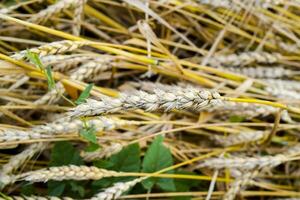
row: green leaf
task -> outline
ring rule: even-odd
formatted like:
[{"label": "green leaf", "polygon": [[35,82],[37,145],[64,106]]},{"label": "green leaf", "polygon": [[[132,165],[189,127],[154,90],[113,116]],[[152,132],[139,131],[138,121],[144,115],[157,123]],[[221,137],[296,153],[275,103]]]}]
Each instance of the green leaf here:
[{"label": "green leaf", "polygon": [[81,136],[88,141],[93,143],[96,144],[97,144],[97,138],[95,132],[96,134],[96,130],[94,126],[89,126],[91,127],[84,127],[84,128],[80,130],[80,136]]},{"label": "green leaf", "polygon": [[48,195],[51,196],[61,196],[63,193],[66,187],[66,183],[63,181],[64,182],[54,181],[49,181],[48,184]]},{"label": "green leaf", "polygon": [[[54,146],[51,153],[50,161],[49,165],[51,166],[55,166],[70,165],[70,164],[77,165],[81,165],[84,163],[80,155],[79,151],[75,148],[73,146],[70,142],[63,141],[61,142],[56,142]],[[60,181],[62,182],[54,181],[49,181],[48,184],[48,195],[53,196],[61,196],[64,192],[66,190],[69,188],[73,188],[75,187],[70,184],[73,182],[67,181]],[[81,191],[76,191],[80,194]],[[77,184],[75,181],[73,184]]]},{"label": "green leaf", "polygon": [[51,67],[49,65],[46,69],[46,73],[45,73],[47,78],[48,88],[50,90],[54,89],[55,87],[55,82],[52,75]]},{"label": "green leaf", "polygon": [[[186,192],[190,191],[190,188],[195,187],[198,185],[199,185],[200,181],[187,179],[176,179],[174,180],[176,188],[176,192]],[[193,197],[187,196],[181,196],[183,197],[178,196],[180,197],[175,197],[172,199],[177,200],[189,200]],[[183,171],[177,171],[176,174],[180,174],[195,175],[195,173]]]},{"label": "green leaf", "polygon": [[93,84],[88,84],[87,86],[82,92],[78,98],[75,102],[77,105],[84,103],[89,96],[90,96],[90,92],[93,86]]},{"label": "green leaf", "polygon": [[[145,155],[143,162],[143,167],[142,171],[145,172],[150,173],[158,171],[165,168],[173,165],[173,161],[172,156],[170,150],[163,145],[163,137],[158,135],[150,146]],[[145,189],[150,190],[155,184],[159,186],[160,188],[166,191],[175,191],[176,189],[173,179],[157,178],[149,178],[142,182],[142,183],[145,188]],[[166,173],[173,173],[173,170],[171,170]]]},{"label": "green leaf", "polygon": [[39,54],[37,54],[33,52],[28,51],[30,50],[26,50],[26,54],[25,55],[28,60],[42,71],[44,71],[44,67],[38,55]]},{"label": "green leaf", "polygon": [[101,147],[99,144],[91,143],[85,148],[85,150],[83,151],[89,152],[93,152],[102,148]]},{"label": "green leaf", "polygon": [[60,142],[56,142],[54,146],[51,153],[50,164],[50,166],[59,166],[71,164],[76,165],[81,165],[84,163],[82,159],[78,150],[74,148],[72,144],[69,142],[64,141]]},{"label": "green leaf", "polygon": [[140,171],[141,160],[140,159],[140,148],[138,144],[132,144],[122,149],[119,153],[114,155],[110,157],[109,161],[112,163],[113,163],[113,167],[111,169],[116,171],[131,172],[136,172]]},{"label": "green leaf", "polygon": [[245,117],[241,116],[231,116],[229,119],[230,122],[241,122],[245,121]]},{"label": "green leaf", "polygon": [[84,197],[85,193],[85,191],[84,187],[80,185],[73,181],[69,184],[71,185],[71,189],[73,192],[77,192],[80,196],[80,197]]},{"label": "green leaf", "polygon": [[21,194],[26,196],[30,196],[34,194],[36,194],[35,188],[34,187],[32,183],[28,183],[30,184],[24,184],[21,188]]}]

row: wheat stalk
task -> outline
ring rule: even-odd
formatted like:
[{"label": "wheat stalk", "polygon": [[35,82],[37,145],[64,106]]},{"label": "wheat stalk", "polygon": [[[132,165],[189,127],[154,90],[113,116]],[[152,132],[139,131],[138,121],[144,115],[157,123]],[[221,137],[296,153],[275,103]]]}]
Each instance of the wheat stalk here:
[{"label": "wheat stalk", "polygon": [[125,192],[138,183],[142,181],[148,177],[140,177],[142,178],[138,178],[131,181],[125,182],[120,182],[116,183],[111,187],[107,188],[103,191],[97,194],[93,197],[92,196],[91,200],[110,200],[117,199]]},{"label": "wheat stalk", "polygon": [[148,111],[160,110],[167,111],[174,109],[187,109],[191,108],[199,110],[212,105],[221,103],[220,96],[217,92],[211,92],[207,90],[201,90],[190,88],[185,89],[187,90],[175,90],[171,92],[164,91],[159,89],[155,90],[153,94],[148,93],[143,91],[137,91],[130,93],[122,93],[119,98],[102,98],[101,102],[92,99],[88,99],[87,102],[76,107],[68,114],[73,117],[86,116],[99,115],[107,113],[111,113],[116,112],[122,110],[142,109]]},{"label": "wheat stalk", "polygon": [[[65,40],[61,40],[63,41],[58,41],[54,42],[39,46],[39,47],[29,49],[30,52],[38,54],[41,57],[49,55],[61,54],[67,52],[75,50],[83,46],[90,44],[90,42],[84,41],[77,41]],[[11,56],[13,58],[18,59],[22,59],[26,54],[27,50],[23,50]]]},{"label": "wheat stalk", "polygon": [[122,172],[118,172],[102,169],[95,167],[68,165],[70,166],[51,167],[47,169],[44,169],[33,171],[28,172],[18,175],[18,180],[23,180],[33,182],[46,182],[49,180],[54,180],[58,181],[67,180],[98,180],[107,177],[116,177],[122,175]]}]

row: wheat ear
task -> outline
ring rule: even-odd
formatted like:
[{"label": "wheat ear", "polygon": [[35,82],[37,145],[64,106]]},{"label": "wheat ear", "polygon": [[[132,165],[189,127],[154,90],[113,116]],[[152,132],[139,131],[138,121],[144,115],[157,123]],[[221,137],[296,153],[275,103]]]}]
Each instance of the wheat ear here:
[{"label": "wheat ear", "polygon": [[74,23],[74,24],[72,28],[73,33],[75,36],[79,36],[80,34],[81,27],[81,23],[83,19],[84,15],[84,6],[87,0],[78,0],[77,3],[78,4],[73,6],[75,6],[74,17],[73,21]]},{"label": "wheat ear", "polygon": [[107,188],[103,191],[97,194],[93,197],[92,196],[91,200],[112,200],[117,199],[125,192],[138,183],[142,181],[148,177],[140,177],[142,178],[138,178],[131,181],[125,182],[120,182],[116,183],[111,187]]},{"label": "wheat ear", "polygon": [[38,13],[34,15],[30,18],[27,20],[34,23],[40,23],[44,22],[52,16],[61,12],[62,10],[70,8],[74,6],[74,5],[78,5],[78,2],[82,1],[80,0],[61,0],[56,3],[47,7],[46,9],[42,10]]},{"label": "wheat ear", "polygon": [[219,144],[223,146],[229,146],[233,145],[249,143],[261,140],[267,136],[268,132],[264,131],[246,131],[238,134],[232,134],[228,136],[218,136],[216,135],[212,136],[212,139],[216,141]]},{"label": "wheat ear", "polygon": [[139,108],[148,111],[152,111],[159,110],[168,111],[174,109],[194,109],[199,110],[209,106],[221,103],[220,96],[217,92],[211,92],[207,90],[200,90],[189,88],[185,90],[177,90],[170,92],[164,91],[158,89],[154,91],[154,94],[150,94],[146,92],[142,91],[138,91],[131,93],[122,93],[119,98],[104,98],[100,101],[89,99],[87,102],[76,107],[70,112],[70,116],[74,117],[99,115],[107,113],[111,113],[116,112],[122,110],[130,110]]},{"label": "wheat ear", "polygon": [[122,175],[122,172],[119,172],[102,169],[95,167],[68,165],[70,166],[51,167],[47,169],[44,169],[33,171],[28,172],[18,175],[18,180],[23,180],[33,182],[46,182],[49,180],[54,180],[58,181],[67,180],[98,180],[107,177],[116,177]]},{"label": "wheat ear", "polygon": [[223,55],[218,55],[211,57],[209,61],[208,60],[208,64],[214,67],[221,66],[242,66],[248,64],[254,63],[259,63],[272,64],[280,61],[282,58],[281,54],[276,53],[260,52],[244,52],[239,54]]},{"label": "wheat ear", "polygon": [[[39,47],[29,49],[30,52],[38,54],[40,57],[48,55],[62,54],[63,53],[75,50],[83,46],[90,44],[90,42],[84,41],[75,41],[67,40],[64,40],[60,41],[54,42],[39,46]],[[11,56],[13,58],[18,59],[22,59],[26,54],[27,50],[23,50]]]},{"label": "wheat ear", "polygon": [[230,186],[230,188],[225,194],[223,198],[223,200],[233,200],[235,199],[237,194],[248,184],[251,179],[257,175],[258,171],[249,171],[251,172],[247,172],[243,173],[243,175],[235,180]]}]

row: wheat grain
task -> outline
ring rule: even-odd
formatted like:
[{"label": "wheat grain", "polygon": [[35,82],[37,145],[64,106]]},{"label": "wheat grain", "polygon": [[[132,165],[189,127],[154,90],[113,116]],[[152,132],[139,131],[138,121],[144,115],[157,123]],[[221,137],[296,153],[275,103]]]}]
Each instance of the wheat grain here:
[{"label": "wheat grain", "polygon": [[228,9],[233,10],[239,11],[241,8],[241,6],[244,7],[243,3],[247,2],[249,6],[257,7],[260,8],[264,8],[266,9],[271,7],[274,6],[286,3],[288,1],[286,0],[260,0],[244,1],[226,0],[197,0],[198,3],[210,5],[216,7],[223,7]]},{"label": "wheat grain", "polygon": [[40,23],[44,22],[52,16],[53,16],[61,12],[62,10],[70,8],[74,6],[74,5],[78,5],[78,2],[82,1],[80,0],[61,0],[56,3],[47,7],[46,9],[42,10],[38,13],[34,15],[30,18],[29,17],[28,21],[36,23]]},{"label": "wheat grain", "polygon": [[107,158],[115,154],[120,152],[123,149],[124,145],[120,143],[115,142],[108,145],[101,145],[104,146],[100,149],[93,152],[81,152],[81,156],[85,161],[90,162],[94,160],[99,160],[103,158]]},{"label": "wheat grain", "polygon": [[116,177],[122,175],[122,172],[109,171],[109,170],[102,169],[95,167],[68,165],[70,166],[51,167],[47,169],[44,169],[33,171],[28,172],[18,175],[18,179],[20,180],[24,180],[32,182],[46,182],[49,180],[54,180],[58,181],[67,180],[98,180],[107,177]]},{"label": "wheat grain", "polygon": [[271,95],[275,97],[283,99],[298,100],[300,99],[300,94],[297,92],[292,90],[288,90],[272,86],[267,86],[269,87],[265,87],[265,90]]},{"label": "wheat grain", "polygon": [[223,146],[228,146],[240,144],[244,144],[246,143],[258,141],[266,137],[268,133],[269,132],[261,131],[245,131],[238,134],[232,134],[228,136],[218,136],[216,135],[212,136],[212,139],[216,141],[217,143],[222,145]]},{"label": "wheat grain", "polygon": [[91,200],[110,200],[117,199],[125,192],[138,183],[142,181],[148,177],[140,177],[142,178],[138,178],[131,181],[125,182],[120,182],[116,183],[111,187],[107,188],[103,191],[97,194],[93,197],[92,196]]},{"label": "wheat grain", "polygon": [[122,110],[143,109],[147,111],[152,111],[159,110],[168,111],[174,109],[194,109],[199,110],[204,108],[210,106],[221,103],[220,96],[217,92],[211,92],[207,90],[200,90],[189,88],[185,90],[175,90],[171,92],[168,92],[158,89],[154,91],[154,94],[150,94],[146,92],[142,91],[137,91],[130,93],[122,93],[119,98],[102,98],[101,102],[91,99],[87,100],[87,103],[82,104],[74,108],[69,114],[69,115],[73,117],[99,115],[107,113],[111,113],[116,112]]},{"label": "wheat grain", "polygon": [[14,141],[18,141],[34,139],[45,138],[49,138],[49,136],[40,134],[41,133],[34,132],[30,133],[32,132],[23,131],[15,129],[3,129],[5,130],[0,130],[0,143],[2,143]]},{"label": "wheat grain", "polygon": [[[28,51],[38,54],[41,57],[50,55],[61,54],[66,52],[73,51],[83,46],[90,44],[90,42],[84,41],[79,41],[61,40],[63,41],[58,41],[54,42],[39,46],[39,47],[29,49]],[[27,50],[23,50],[11,56],[13,58],[18,59],[22,59],[26,54]]]}]

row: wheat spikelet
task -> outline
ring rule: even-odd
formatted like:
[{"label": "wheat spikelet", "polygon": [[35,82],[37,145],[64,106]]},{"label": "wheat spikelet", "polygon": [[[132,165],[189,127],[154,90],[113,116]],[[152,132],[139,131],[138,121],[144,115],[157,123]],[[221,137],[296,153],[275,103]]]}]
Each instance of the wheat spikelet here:
[{"label": "wheat spikelet", "polygon": [[63,197],[47,196],[37,196],[31,195],[33,196],[13,196],[9,198],[12,200],[73,200],[73,198],[69,197]]},{"label": "wheat spikelet", "polygon": [[217,55],[212,57],[208,60],[208,64],[214,67],[223,66],[231,66],[229,67],[237,66],[241,66],[253,63],[259,63],[272,64],[277,62],[281,60],[282,58],[281,54],[277,53],[259,52],[244,52],[239,54],[223,55]]},{"label": "wheat spikelet", "polygon": [[111,187],[107,188],[103,191],[97,194],[93,197],[92,196],[91,200],[110,200],[117,199],[125,192],[138,183],[142,181],[148,177],[140,177],[142,178],[138,178],[131,181],[125,182],[120,182],[116,183]]},{"label": "wheat spikelet", "polygon": [[54,180],[58,181],[67,180],[98,180],[107,177],[116,177],[122,175],[122,172],[109,171],[109,170],[102,169],[95,167],[68,165],[70,166],[53,167],[47,168],[49,169],[44,169],[33,171],[28,172],[18,175],[18,179],[20,180],[24,180],[32,182],[46,182],[49,180]]},{"label": "wheat spikelet", "polygon": [[223,200],[234,200],[237,194],[248,184],[251,179],[257,175],[258,171],[250,171],[243,173],[241,177],[237,178],[230,186],[230,188],[225,194],[223,198]]},{"label": "wheat spikelet", "polygon": [[40,23],[44,22],[52,16],[53,16],[59,13],[65,9],[67,9],[73,7],[74,5],[78,5],[78,2],[80,2],[80,0],[60,0],[55,4],[48,6],[46,9],[42,10],[38,13],[34,15],[30,18],[27,20],[34,23]]},{"label": "wheat spikelet", "polygon": [[12,156],[8,162],[2,166],[2,168],[0,172],[0,188],[5,186],[14,182],[14,178],[11,176],[8,175],[12,173],[12,172],[16,170],[25,162],[30,159],[37,153],[43,150],[45,146],[41,143],[38,143],[31,145],[20,153],[16,155]]},{"label": "wheat spikelet", "polygon": [[[72,51],[86,45],[90,44],[90,42],[84,41],[79,41],[61,40],[63,41],[58,41],[50,43],[34,48],[29,49],[30,52],[38,54],[41,57],[48,55],[51,55],[64,53],[70,51]],[[23,50],[11,56],[13,58],[18,59],[22,59],[26,54],[27,50]]]},{"label": "wheat spikelet", "polygon": [[154,91],[154,94],[150,94],[146,92],[142,91],[138,91],[131,93],[122,93],[119,98],[114,99],[112,98],[104,98],[100,101],[89,99],[87,102],[76,107],[70,112],[70,116],[74,117],[98,115],[107,113],[111,113],[116,112],[120,110],[130,110],[139,108],[148,111],[160,110],[167,111],[174,109],[187,109],[191,108],[199,110],[212,105],[221,103],[220,96],[217,92],[211,92],[207,90],[201,90],[188,88],[185,90],[175,90],[171,92],[168,92],[158,89]]},{"label": "wheat spikelet", "polygon": [[218,136],[216,135],[212,136],[212,139],[216,141],[217,143],[222,145],[223,146],[228,146],[240,144],[252,142],[258,141],[262,139],[267,136],[268,133],[264,131],[247,131],[237,134],[232,134],[226,137],[227,136]]},{"label": "wheat spikelet", "polygon": [[219,68],[221,69],[230,71],[235,73],[240,74],[253,78],[279,78],[293,75],[293,71],[286,69],[283,67],[271,67],[258,66],[254,67],[249,67],[239,68],[233,67]]},{"label": "wheat spikelet", "polygon": [[103,158],[107,158],[115,154],[120,152],[123,149],[124,145],[120,143],[115,142],[108,145],[104,145],[103,148],[100,149],[93,152],[81,152],[81,156],[85,161],[90,162],[94,160],[98,160]]},{"label": "wheat spikelet", "polygon": [[75,6],[74,4],[75,8],[74,14],[74,18],[73,20],[74,24],[72,28],[73,33],[75,36],[79,36],[80,35],[81,25],[82,18],[84,17],[84,6],[87,0],[79,0]]}]

